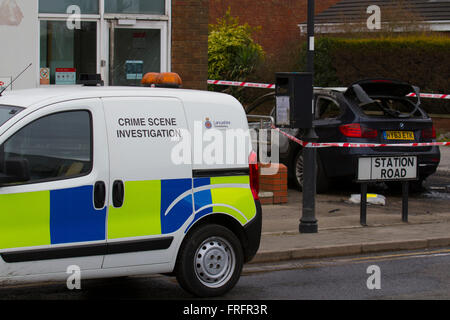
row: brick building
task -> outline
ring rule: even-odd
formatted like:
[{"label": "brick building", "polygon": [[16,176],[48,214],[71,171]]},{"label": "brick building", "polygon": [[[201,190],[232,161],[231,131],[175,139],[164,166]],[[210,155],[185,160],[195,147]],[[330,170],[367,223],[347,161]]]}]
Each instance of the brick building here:
[{"label": "brick building", "polygon": [[206,89],[207,72],[208,0],[40,0],[36,1],[22,0],[0,0],[0,38],[9,45],[2,47],[2,59],[0,59],[0,86],[7,84],[28,65],[33,64],[13,85],[12,89],[30,88],[46,85],[75,84],[81,73],[99,73],[107,85],[119,85],[132,86],[139,85],[143,75],[147,72],[162,72],[173,71],[181,74],[184,88]]},{"label": "brick building", "polygon": [[[292,67],[288,64],[292,61],[293,47],[298,46],[304,39],[301,37],[298,24],[307,19],[307,0],[261,0],[257,1],[249,0],[210,0],[209,5],[209,24],[216,23],[217,19],[223,17],[229,7],[231,10],[231,15],[239,17],[240,23],[247,23],[252,26],[256,27],[260,26],[262,30],[254,35],[255,40],[262,46],[266,53],[267,63],[278,69]],[[316,13],[320,13],[339,1],[337,0],[316,0],[315,5]],[[275,70],[278,71],[292,71],[290,70]]]},{"label": "brick building", "polygon": [[206,89],[207,85],[206,83],[208,71],[208,8],[208,0],[172,0],[172,71],[179,73],[182,78],[184,83],[183,87],[199,89]]},{"label": "brick building", "polygon": [[[379,31],[393,30],[396,32],[429,31],[440,32],[450,32],[450,1],[442,0],[404,0],[400,1],[396,0],[341,0],[332,6],[316,15],[315,20],[315,24],[316,33],[328,34],[326,33],[336,34],[348,32],[354,32],[367,31],[367,26],[366,22],[370,14],[366,11],[374,5],[379,8],[380,18],[380,27]],[[307,23],[303,19],[299,25],[301,32],[306,32]],[[374,32],[378,32],[375,28]]]}]

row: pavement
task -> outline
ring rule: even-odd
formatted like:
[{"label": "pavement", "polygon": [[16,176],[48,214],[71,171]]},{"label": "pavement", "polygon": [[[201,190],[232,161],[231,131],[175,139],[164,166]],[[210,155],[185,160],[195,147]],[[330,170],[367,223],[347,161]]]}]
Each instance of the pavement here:
[{"label": "pavement", "polygon": [[[318,233],[310,234],[300,234],[298,229],[302,205],[302,193],[295,190],[290,189],[288,195],[288,203],[281,205],[263,205],[263,222],[260,248],[256,256],[246,268],[250,269],[265,263],[291,260],[365,254],[386,251],[409,250],[445,247],[450,247],[450,191],[444,187],[427,189],[429,190],[413,196],[409,199],[409,211],[408,222],[402,222],[401,216],[402,208],[402,200],[401,193],[374,186],[372,191],[370,185],[368,191],[383,194],[386,198],[386,205],[369,205],[367,209],[367,227],[360,226],[360,204],[352,204],[348,201],[351,195],[359,192],[358,186],[335,191],[325,195],[317,195],[316,202],[316,217],[318,221]],[[429,180],[436,180],[441,185],[450,185],[450,147],[441,147],[441,162],[437,172]]]},{"label": "pavement", "polygon": [[438,168],[436,174],[439,175],[446,175],[446,176],[450,175],[450,147],[446,146],[448,147],[440,147],[441,156],[441,160]]}]

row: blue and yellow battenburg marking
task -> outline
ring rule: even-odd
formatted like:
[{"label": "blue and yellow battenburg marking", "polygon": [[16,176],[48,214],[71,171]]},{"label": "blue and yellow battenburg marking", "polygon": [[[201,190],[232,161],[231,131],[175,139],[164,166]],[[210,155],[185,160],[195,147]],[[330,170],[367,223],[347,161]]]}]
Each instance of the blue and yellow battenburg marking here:
[{"label": "blue and yellow battenburg marking", "polygon": [[80,187],[59,190],[0,195],[0,249],[37,246],[78,242],[84,242],[102,240],[106,237],[105,230],[106,208],[97,211],[93,206],[93,186],[84,186]]},{"label": "blue and yellow battenburg marking", "polygon": [[256,209],[250,188],[248,176],[220,177],[142,181],[125,181],[125,197],[123,206],[119,208],[109,207],[98,210],[93,207],[93,186],[86,186],[57,190],[0,195],[0,249],[3,249],[106,240],[145,236],[167,234],[177,231],[190,219],[192,220],[184,231],[185,233],[194,222],[206,215],[218,212],[234,216],[243,226],[256,215]]},{"label": "blue and yellow battenburg marking", "polygon": [[237,219],[243,226],[256,215],[256,209],[252,194],[250,189],[248,176],[237,176],[235,177],[222,177],[202,178],[194,179],[194,197],[195,209],[194,211],[195,217],[186,230],[196,221],[207,214],[216,213],[222,213],[230,215]]},{"label": "blue and yellow battenburg marking", "polygon": [[125,182],[125,197],[124,206],[120,208],[110,208],[108,215],[108,239],[115,239],[172,233],[180,229],[189,218],[193,217],[192,221],[185,231],[198,219],[208,214],[221,212],[233,216],[243,225],[252,219],[256,214],[256,209],[250,188],[248,176],[201,178],[144,181],[131,181]]}]

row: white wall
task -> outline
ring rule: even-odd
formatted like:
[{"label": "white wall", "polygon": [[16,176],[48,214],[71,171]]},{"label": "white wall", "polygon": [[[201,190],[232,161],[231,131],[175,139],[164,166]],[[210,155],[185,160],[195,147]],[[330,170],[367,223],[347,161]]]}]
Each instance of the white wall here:
[{"label": "white wall", "polygon": [[5,77],[16,77],[29,63],[34,63],[13,85],[13,89],[35,88],[38,84],[38,74],[39,70],[38,51],[39,24],[38,21],[38,0],[0,0],[0,78]]}]

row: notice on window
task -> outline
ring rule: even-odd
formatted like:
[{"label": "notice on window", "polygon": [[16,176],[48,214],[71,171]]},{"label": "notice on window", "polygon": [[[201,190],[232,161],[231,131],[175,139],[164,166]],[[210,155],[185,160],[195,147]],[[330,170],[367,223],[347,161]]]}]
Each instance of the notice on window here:
[{"label": "notice on window", "polygon": [[40,84],[43,85],[49,85],[50,83],[50,69],[48,68],[40,68]]},{"label": "notice on window", "polygon": [[143,77],[143,68],[144,62],[140,60],[127,60],[126,63],[126,79],[129,80],[141,80]]},{"label": "notice on window", "polygon": [[56,68],[55,73],[55,84],[58,85],[72,85],[76,84],[76,69],[74,68]]}]

